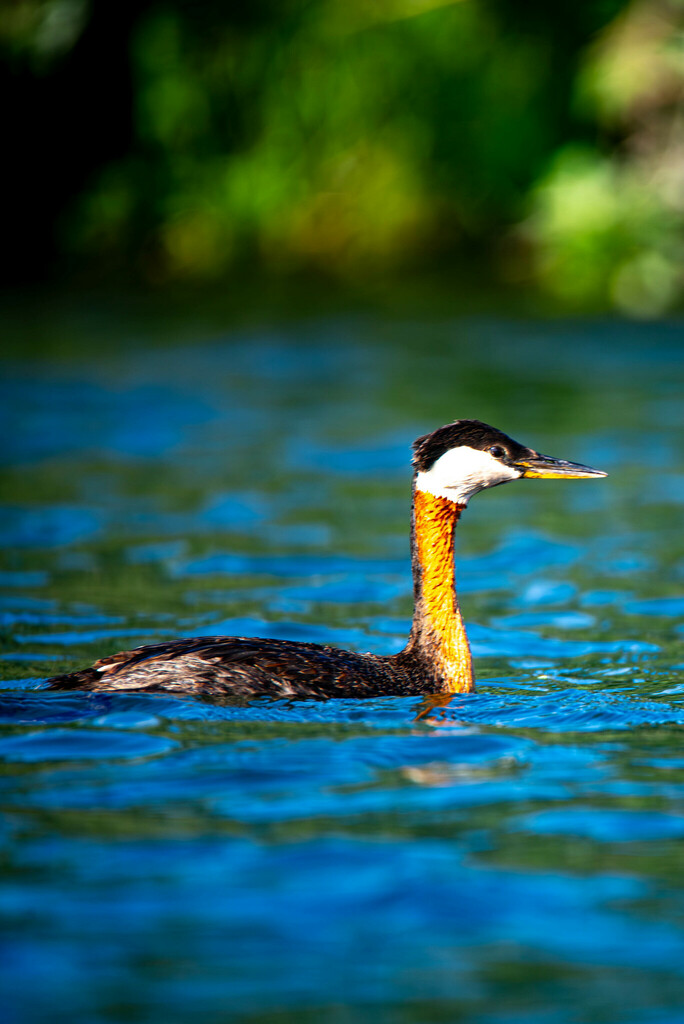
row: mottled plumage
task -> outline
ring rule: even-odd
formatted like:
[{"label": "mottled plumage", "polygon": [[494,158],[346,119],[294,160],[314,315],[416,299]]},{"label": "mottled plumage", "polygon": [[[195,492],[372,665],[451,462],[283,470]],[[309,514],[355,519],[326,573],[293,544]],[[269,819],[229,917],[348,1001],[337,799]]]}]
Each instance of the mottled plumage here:
[{"label": "mottled plumage", "polygon": [[440,688],[428,663],[420,667],[411,659],[358,654],[327,645],[271,639],[217,636],[178,640],[148,645],[101,659],[91,668],[52,679],[51,688],[104,691],[115,690],[138,690],[187,693],[224,694],[228,690],[237,697],[259,694],[276,697],[303,696],[313,697],[390,694],[419,694]]}]

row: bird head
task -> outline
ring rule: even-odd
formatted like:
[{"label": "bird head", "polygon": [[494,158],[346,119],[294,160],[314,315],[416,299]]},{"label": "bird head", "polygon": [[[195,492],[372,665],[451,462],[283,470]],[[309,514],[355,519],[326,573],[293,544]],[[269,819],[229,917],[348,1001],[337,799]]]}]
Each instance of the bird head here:
[{"label": "bird head", "polygon": [[477,420],[458,420],[417,439],[414,444],[415,485],[417,489],[465,506],[471,497],[481,490],[522,478],[577,479],[605,477],[606,473],[580,464],[546,456],[517,442],[501,431]]}]

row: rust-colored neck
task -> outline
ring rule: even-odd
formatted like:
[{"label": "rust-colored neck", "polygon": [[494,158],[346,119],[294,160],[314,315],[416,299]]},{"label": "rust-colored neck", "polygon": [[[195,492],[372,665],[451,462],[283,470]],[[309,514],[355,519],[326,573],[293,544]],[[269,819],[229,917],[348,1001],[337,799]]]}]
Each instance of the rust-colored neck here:
[{"label": "rust-colored neck", "polygon": [[440,690],[447,692],[471,692],[474,688],[472,660],[463,620],[455,593],[453,548],[455,528],[464,506],[414,488],[412,532],[412,546],[414,585],[414,615],[411,633],[406,651],[420,655],[434,666],[434,671],[440,682]]}]

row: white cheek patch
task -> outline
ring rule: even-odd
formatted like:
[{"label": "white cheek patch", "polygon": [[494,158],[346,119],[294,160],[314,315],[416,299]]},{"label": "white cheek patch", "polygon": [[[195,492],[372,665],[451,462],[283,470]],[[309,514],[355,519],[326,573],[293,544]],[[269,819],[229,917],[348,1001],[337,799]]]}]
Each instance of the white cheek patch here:
[{"label": "white cheek patch", "polygon": [[428,471],[418,473],[416,479],[416,487],[420,490],[456,503],[465,505],[472,496],[483,489],[520,478],[523,473],[506,465],[486,452],[466,446],[462,446],[450,450],[440,457]]}]

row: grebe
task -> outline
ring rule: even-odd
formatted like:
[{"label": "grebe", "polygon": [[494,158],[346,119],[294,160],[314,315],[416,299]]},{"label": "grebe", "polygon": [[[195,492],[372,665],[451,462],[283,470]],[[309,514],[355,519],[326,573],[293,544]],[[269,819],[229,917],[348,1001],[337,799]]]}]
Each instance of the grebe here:
[{"label": "grebe", "polygon": [[471,653],[455,591],[453,549],[455,527],[470,498],[479,491],[521,478],[556,478],[569,479],[603,477],[607,474],[582,465],[545,456],[516,442],[502,432],[477,420],[458,420],[414,441],[411,540],[414,599],[413,624],[404,650],[392,656],[353,653],[329,645],[239,637],[203,637],[151,644],[105,657],[91,667],[47,680],[52,690],[171,692],[181,694],[293,697],[353,697],[466,693],[475,690]]}]

